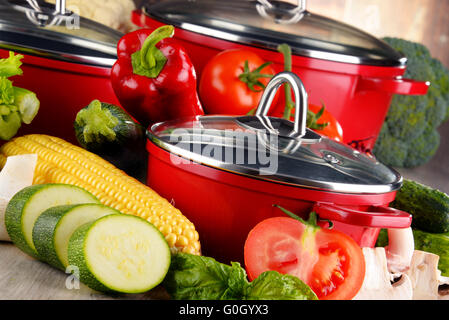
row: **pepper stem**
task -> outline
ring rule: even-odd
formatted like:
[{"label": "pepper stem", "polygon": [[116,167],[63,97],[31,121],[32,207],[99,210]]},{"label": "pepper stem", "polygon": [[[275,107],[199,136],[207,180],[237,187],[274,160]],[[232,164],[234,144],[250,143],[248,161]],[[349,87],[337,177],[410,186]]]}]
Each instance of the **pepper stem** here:
[{"label": "pepper stem", "polygon": [[154,30],[145,40],[142,45],[141,49],[131,55],[132,60],[133,72],[136,74],[149,77],[150,78],[156,78],[159,74],[163,68],[167,60],[167,59],[163,54],[156,46],[157,43],[166,38],[172,37],[174,33],[174,27],[170,25],[164,25]]},{"label": "pepper stem", "polygon": [[147,68],[151,68],[155,67],[156,63],[155,53],[158,50],[155,45],[163,39],[171,37],[174,33],[174,27],[170,25],[165,25],[160,27],[155,30],[147,37],[142,45],[140,57],[142,65],[146,66]]}]

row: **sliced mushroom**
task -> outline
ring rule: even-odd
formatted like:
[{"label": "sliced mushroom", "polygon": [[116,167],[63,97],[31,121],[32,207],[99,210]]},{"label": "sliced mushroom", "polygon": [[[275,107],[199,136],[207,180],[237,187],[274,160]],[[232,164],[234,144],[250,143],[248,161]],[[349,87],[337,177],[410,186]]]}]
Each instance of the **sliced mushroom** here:
[{"label": "sliced mushroom", "polygon": [[17,192],[26,187],[31,185],[33,181],[35,167],[37,162],[37,154],[27,154],[23,155],[11,156],[7,158],[4,168],[0,172],[0,241],[10,241],[10,238],[6,230],[4,219],[6,208],[10,200]]},{"label": "sliced mushroom", "polygon": [[449,293],[447,289],[449,284],[449,278],[441,276],[441,272],[438,268],[439,256],[435,254],[419,250],[415,250],[412,259],[410,268],[407,273],[411,280],[413,289],[413,300],[449,300]]},{"label": "sliced mushroom", "polygon": [[414,240],[413,233],[411,228],[392,228],[388,230],[388,235],[389,243],[387,247],[385,247],[387,259],[388,270],[392,273],[402,273],[408,270],[411,262],[414,250]]},{"label": "sliced mushroom", "polygon": [[410,279],[406,274],[402,274],[398,280],[393,283],[394,275],[390,273],[388,269],[385,248],[381,247],[374,248],[362,248],[365,259],[366,269],[364,282],[360,290],[353,299],[356,300],[411,300],[413,295],[412,288],[412,284]]}]

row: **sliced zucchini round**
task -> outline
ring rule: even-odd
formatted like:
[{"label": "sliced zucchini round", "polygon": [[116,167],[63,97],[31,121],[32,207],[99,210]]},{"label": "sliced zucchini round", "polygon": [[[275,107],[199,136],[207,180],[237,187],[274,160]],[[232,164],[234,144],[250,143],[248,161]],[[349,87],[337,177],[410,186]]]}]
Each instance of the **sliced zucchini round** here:
[{"label": "sliced zucchini round", "polygon": [[139,217],[125,214],[115,214],[105,216],[93,222],[88,223],[82,226],[75,231],[69,241],[68,252],[69,265],[78,268],[81,282],[95,290],[105,292],[138,293],[146,292],[161,283],[169,269],[171,257],[169,246],[161,232],[149,222]]},{"label": "sliced zucchini round", "polygon": [[86,203],[100,203],[96,197],[87,191],[77,186],[66,184],[42,184],[27,187],[15,194],[9,202],[5,214],[5,225],[9,236],[17,247],[26,253],[36,258],[39,258],[33,242],[32,235],[34,224],[39,215],[47,209],[55,206],[62,205]]},{"label": "sliced zucchini round", "polygon": [[68,256],[67,252],[69,240],[74,231],[80,226],[84,224],[95,220],[103,216],[110,214],[116,214],[121,212],[101,204],[90,203],[92,204],[87,204],[65,205],[53,207],[46,210],[38,217],[34,225],[32,234],[33,242],[37,251],[39,258],[44,261],[57,268],[64,270],[68,265]]}]

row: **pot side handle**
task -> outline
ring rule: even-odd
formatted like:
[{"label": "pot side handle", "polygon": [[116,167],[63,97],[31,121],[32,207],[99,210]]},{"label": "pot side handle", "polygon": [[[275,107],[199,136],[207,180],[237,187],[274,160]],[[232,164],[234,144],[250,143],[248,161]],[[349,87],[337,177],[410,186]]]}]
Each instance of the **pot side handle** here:
[{"label": "pot side handle", "polygon": [[314,204],[313,209],[321,219],[326,219],[359,226],[378,228],[407,228],[411,226],[412,216],[408,213],[400,210],[385,206],[370,206],[367,211],[355,210],[329,203],[322,203],[318,202]]},{"label": "pot side handle", "polygon": [[412,95],[425,95],[427,92],[430,85],[430,81],[419,81],[411,79],[403,78],[373,78],[361,77],[357,85],[357,91],[381,91],[393,94]]}]

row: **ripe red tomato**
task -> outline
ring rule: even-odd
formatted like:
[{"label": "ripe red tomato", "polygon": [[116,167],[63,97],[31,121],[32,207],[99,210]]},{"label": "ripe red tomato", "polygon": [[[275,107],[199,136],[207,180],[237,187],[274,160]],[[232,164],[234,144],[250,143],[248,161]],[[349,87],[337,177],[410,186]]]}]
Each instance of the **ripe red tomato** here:
[{"label": "ripe red tomato", "polygon": [[[342,142],[343,140],[343,131],[341,126],[334,116],[325,108],[322,114],[316,122],[318,125],[328,123],[325,127],[321,129],[311,129],[321,134],[337,141]],[[312,105],[314,104],[309,104],[308,107],[309,110],[316,114],[321,110],[322,106]]]},{"label": "ripe red tomato", "polygon": [[[207,114],[218,114],[245,115],[253,109],[257,107],[264,88],[271,78],[275,73],[270,65],[266,65],[258,71],[257,69],[266,63],[262,58],[252,51],[240,49],[232,49],[221,52],[212,58],[203,69],[198,89],[201,101],[204,109]],[[259,73],[252,73],[255,69]],[[247,61],[247,69],[244,67]]]},{"label": "ripe red tomato", "polygon": [[248,275],[251,281],[265,271],[274,270],[284,274],[288,274],[296,276],[307,284],[315,293],[320,300],[348,300],[353,298],[360,289],[363,283],[365,272],[365,260],[361,249],[355,241],[347,235],[339,231],[310,226],[289,217],[274,217],[262,221],[251,230],[245,243],[244,250],[244,261]]},{"label": "ripe red tomato", "polygon": [[[343,130],[340,124],[334,116],[325,108],[321,115],[310,128],[316,132],[325,136],[331,139],[341,142],[343,141]],[[282,118],[284,113],[285,103],[283,99],[279,99],[279,102],[272,112],[270,112],[269,115]],[[317,115],[324,106],[320,106],[312,104],[308,104],[308,110],[314,114]],[[294,108],[291,112],[291,116],[290,120],[294,122],[294,115],[295,111]],[[321,126],[324,126],[324,128],[317,128]],[[309,121],[309,114],[308,119]]]}]

